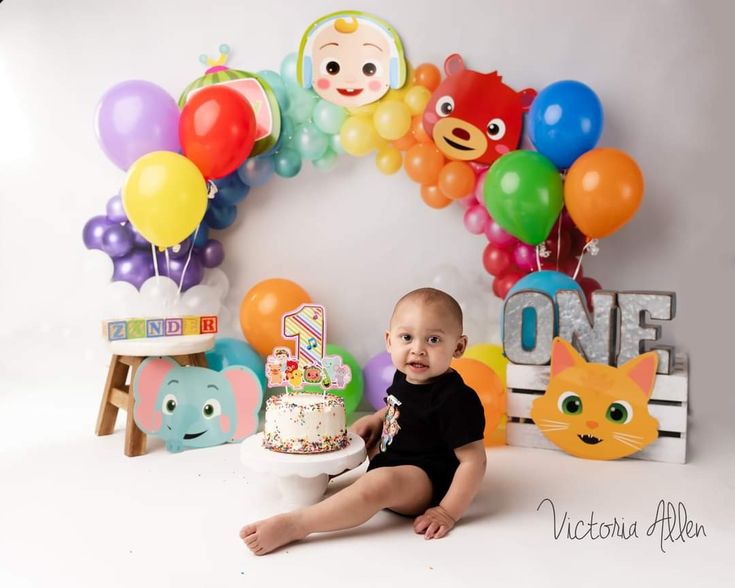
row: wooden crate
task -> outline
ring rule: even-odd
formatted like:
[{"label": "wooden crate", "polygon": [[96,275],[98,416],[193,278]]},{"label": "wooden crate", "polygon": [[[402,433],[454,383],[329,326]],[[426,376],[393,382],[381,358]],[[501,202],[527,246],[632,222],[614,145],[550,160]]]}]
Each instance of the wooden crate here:
[{"label": "wooden crate", "polygon": [[[674,370],[671,375],[658,374],[653,392],[649,401],[649,413],[659,421],[659,438],[641,451],[629,457],[639,459],[682,464],[686,462],[686,442],[688,403],[688,357],[683,355],[677,357]],[[507,384],[508,388],[507,411],[508,416],[507,429],[507,445],[560,450],[543,435],[530,418],[532,402],[544,393],[549,380],[549,366],[520,365],[509,363],[507,367]]]}]

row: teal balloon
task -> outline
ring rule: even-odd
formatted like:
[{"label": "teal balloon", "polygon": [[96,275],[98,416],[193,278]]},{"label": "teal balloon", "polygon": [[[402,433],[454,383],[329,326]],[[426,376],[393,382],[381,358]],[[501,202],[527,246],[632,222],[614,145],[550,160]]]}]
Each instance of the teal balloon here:
[{"label": "teal balloon", "polygon": [[486,176],[483,188],[485,204],[491,216],[503,229],[529,245],[538,245],[546,239],[562,209],[563,203],[563,188],[560,174],[552,162],[541,154],[533,151],[517,150],[508,153],[499,158],[491,167]]},{"label": "teal balloon", "polygon": [[285,83],[281,77],[277,72],[270,70],[263,70],[257,73],[270,87],[273,91],[276,97],[280,109],[283,113],[288,109],[289,103],[289,98]]},{"label": "teal balloon", "polygon": [[[362,399],[364,387],[364,380],[362,370],[356,359],[345,349],[339,346],[331,344],[327,344],[325,352],[326,356],[336,355],[342,357],[342,363],[349,366],[351,371],[351,380],[343,390],[329,389],[329,393],[333,394],[340,397],[344,400],[346,414],[351,414],[358,406]],[[322,392],[322,387],[315,385],[307,385],[304,389],[308,392]]]},{"label": "teal balloon", "polygon": [[308,90],[289,84],[288,89],[290,103],[287,111],[287,115],[292,118],[294,123],[305,123],[311,119],[313,110],[319,98],[312,90]]},{"label": "teal balloon", "polygon": [[313,166],[322,171],[327,171],[331,170],[334,166],[336,162],[338,157],[336,153],[329,147],[324,154],[318,159],[313,160]]},{"label": "teal balloon", "polygon": [[346,153],[341,143],[341,139],[339,134],[333,134],[329,139],[330,147],[333,151],[339,155],[345,154]]},{"label": "teal balloon", "polygon": [[280,67],[280,73],[281,77],[288,87],[289,84],[297,84],[297,67],[298,57],[297,53],[291,53],[284,58]]},{"label": "teal balloon", "polygon": [[233,338],[216,338],[214,347],[205,354],[209,368],[217,371],[221,371],[232,366],[245,366],[255,373],[262,385],[264,391],[266,388],[266,379],[264,361],[254,349],[245,341]]},{"label": "teal balloon", "polygon": [[342,125],[347,117],[347,113],[344,108],[324,100],[319,100],[315,106],[312,115],[313,121],[319,129],[323,132],[331,135],[339,133]]},{"label": "teal balloon", "polygon": [[298,148],[299,152],[304,159],[313,160],[321,158],[325,153],[329,146],[328,136],[323,133],[313,124],[307,123],[298,126],[295,131],[293,143]]},{"label": "teal balloon", "polygon": [[298,151],[289,147],[284,147],[273,155],[274,169],[275,173],[280,176],[286,178],[290,178],[296,176],[302,168],[302,158]]}]

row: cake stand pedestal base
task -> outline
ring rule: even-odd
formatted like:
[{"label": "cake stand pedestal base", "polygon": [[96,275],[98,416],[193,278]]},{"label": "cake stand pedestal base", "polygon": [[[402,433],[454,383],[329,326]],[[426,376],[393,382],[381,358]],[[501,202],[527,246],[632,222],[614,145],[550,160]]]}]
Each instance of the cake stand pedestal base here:
[{"label": "cake stand pedestal base", "polygon": [[304,506],[318,502],[325,493],[330,477],[358,467],[366,458],[365,444],[361,437],[348,432],[349,443],[347,447],[341,450],[317,454],[289,454],[272,451],[263,447],[263,432],[244,439],[241,445],[241,460],[244,466],[253,472],[275,476],[284,502],[294,506]]}]

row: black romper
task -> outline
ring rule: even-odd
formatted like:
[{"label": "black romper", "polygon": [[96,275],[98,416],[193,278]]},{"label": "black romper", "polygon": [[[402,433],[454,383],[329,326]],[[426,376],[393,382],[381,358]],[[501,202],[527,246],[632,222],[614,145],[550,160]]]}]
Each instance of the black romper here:
[{"label": "black romper", "polygon": [[438,505],[450,487],[459,462],[453,450],[473,441],[482,440],[485,426],[484,409],[475,391],[464,383],[460,375],[453,369],[429,383],[425,384],[412,384],[407,382],[405,374],[396,370],[392,384],[386,392],[388,409],[384,422],[379,451],[370,462],[368,470],[401,465],[415,465],[426,472],[433,486],[432,506]]}]

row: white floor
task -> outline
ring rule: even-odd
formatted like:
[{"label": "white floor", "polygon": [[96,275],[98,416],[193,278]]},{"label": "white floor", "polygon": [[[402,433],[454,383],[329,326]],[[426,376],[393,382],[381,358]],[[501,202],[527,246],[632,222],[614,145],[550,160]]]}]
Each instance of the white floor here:
[{"label": "white floor", "polygon": [[[579,460],[557,452],[506,447],[490,450],[488,472],[481,491],[467,518],[445,539],[430,542],[412,533],[409,520],[384,512],[359,529],[314,537],[264,557],[251,556],[237,536],[240,525],[279,511],[278,500],[241,469],[237,444],[170,455],[156,438],[149,441],[149,454],[132,460],[122,454],[122,416],[114,435],[97,439],[93,431],[99,397],[95,390],[53,394],[16,389],[0,391],[0,415],[3,433],[0,448],[0,586],[150,587],[305,586],[398,586],[409,582],[424,586],[622,586],[732,585],[735,575],[732,550],[735,545],[735,472],[732,431],[715,425],[718,416],[699,414],[692,418],[689,464],[682,466],[629,460],[608,463]],[[573,522],[595,516],[596,521],[625,523],[627,533],[635,520],[638,538],[568,540],[564,534],[556,541],[549,503],[536,510],[547,496],[555,503],[558,525],[566,510]],[[689,520],[705,527],[706,536],[660,546],[660,525],[652,537],[646,534],[661,499],[686,505]],[[331,482],[330,493],[350,482],[365,466]]]}]

